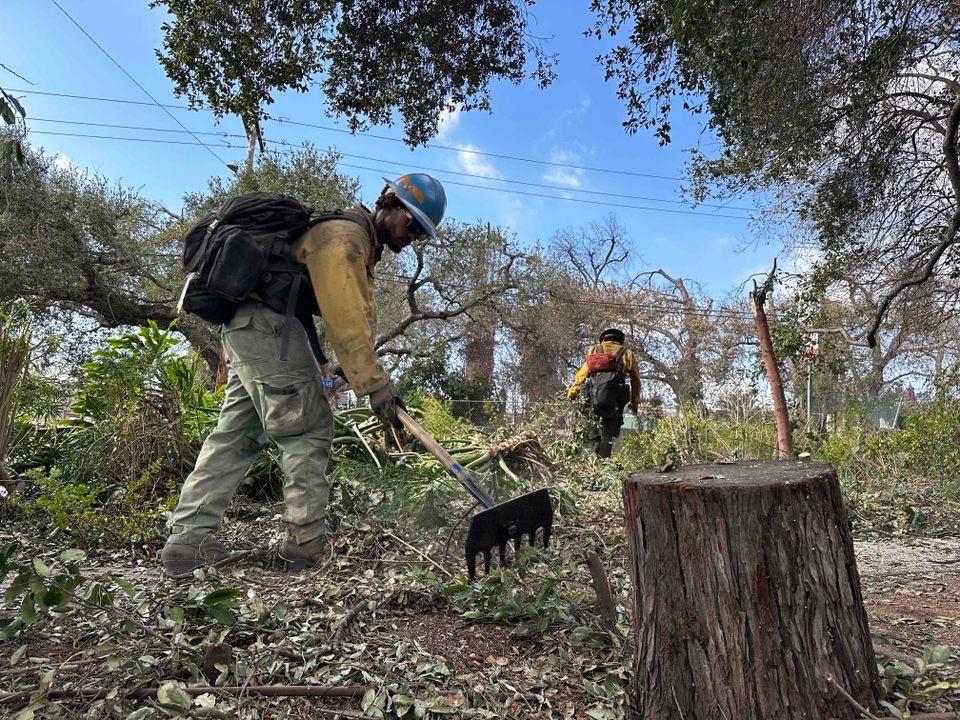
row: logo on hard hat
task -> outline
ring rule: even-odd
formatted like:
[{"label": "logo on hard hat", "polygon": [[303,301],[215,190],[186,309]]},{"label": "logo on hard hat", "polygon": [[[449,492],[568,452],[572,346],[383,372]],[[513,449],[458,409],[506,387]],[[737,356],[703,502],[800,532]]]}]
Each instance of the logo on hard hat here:
[{"label": "logo on hard hat", "polygon": [[425,197],[421,189],[411,182],[407,175],[403,175],[396,181],[400,184],[416,198],[417,202],[422,204],[425,200]]}]

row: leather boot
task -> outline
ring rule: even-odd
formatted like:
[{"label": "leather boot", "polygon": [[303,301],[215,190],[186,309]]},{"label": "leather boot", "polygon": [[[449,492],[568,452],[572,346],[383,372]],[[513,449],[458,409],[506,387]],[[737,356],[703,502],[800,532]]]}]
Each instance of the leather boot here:
[{"label": "leather boot", "polygon": [[168,539],[162,550],[160,555],[164,570],[169,577],[180,578],[190,576],[195,569],[218,565],[229,564],[233,556],[242,557],[241,553],[232,553],[221,543],[210,534],[199,541],[177,542],[172,542]]},{"label": "leather boot", "polygon": [[279,550],[279,556],[285,562],[288,569],[296,571],[302,571],[317,565],[325,553],[328,541],[326,536],[321,536],[303,543],[297,543],[291,535],[287,534]]}]

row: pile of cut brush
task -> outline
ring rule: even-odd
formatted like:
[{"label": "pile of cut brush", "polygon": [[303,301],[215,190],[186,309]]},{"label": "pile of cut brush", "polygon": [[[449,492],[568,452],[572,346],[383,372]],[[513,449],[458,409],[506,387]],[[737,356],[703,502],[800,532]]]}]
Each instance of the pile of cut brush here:
[{"label": "pile of cut brush", "polygon": [[[440,441],[455,460],[472,474],[491,480],[498,477],[507,478],[510,484],[522,485],[550,480],[555,467],[535,435],[524,433],[498,440],[483,435],[477,429],[465,425],[449,424]],[[441,464],[425,449],[418,446],[413,438],[402,436],[391,428],[388,432],[368,407],[355,407],[336,411],[334,415],[335,436],[333,442],[335,458],[369,459],[379,470],[390,464],[410,468],[434,465],[439,468]],[[408,411],[415,417],[423,416],[423,410],[412,406]]]}]

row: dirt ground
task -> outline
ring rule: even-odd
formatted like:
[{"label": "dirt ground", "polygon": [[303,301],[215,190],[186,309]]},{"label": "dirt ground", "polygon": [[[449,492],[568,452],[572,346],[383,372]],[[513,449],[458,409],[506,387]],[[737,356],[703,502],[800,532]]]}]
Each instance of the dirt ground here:
[{"label": "dirt ground", "polygon": [[[465,689],[479,693],[508,689],[523,693],[538,688],[554,712],[565,717],[586,717],[585,710],[596,702],[576,674],[551,667],[539,644],[528,638],[515,638],[507,626],[472,622],[453,614],[395,606],[361,617],[353,639],[389,647],[406,640],[424,662],[442,663]],[[920,655],[925,644],[960,646],[960,537],[885,538],[856,540],[856,554],[873,641],[906,658]],[[284,582],[280,593],[287,598],[305,598],[312,604],[325,607],[314,575],[293,580],[282,573],[267,570],[234,579],[240,586],[248,582],[266,597],[275,593],[274,583]],[[45,665],[65,663],[96,640],[53,631],[42,645],[30,642],[31,662]],[[125,577],[141,587],[163,584],[156,561],[141,559],[133,564],[102,565],[100,570]],[[0,642],[0,688],[15,669],[8,666],[10,656],[24,641]],[[279,634],[262,650],[269,653],[274,645],[289,656],[291,648],[296,648],[295,660],[302,650]],[[291,717],[311,717],[311,704],[304,699],[285,706]],[[531,706],[507,717],[547,717]],[[328,713],[339,707],[356,707],[356,701],[327,703]],[[621,594],[627,585],[625,577],[618,577],[615,584]],[[352,661],[368,663],[372,657],[365,651]],[[595,538],[601,544],[607,539],[600,523]],[[363,682],[352,676],[336,679],[336,683]],[[317,682],[334,682],[318,675]]]},{"label": "dirt ground", "polygon": [[916,650],[929,643],[960,646],[960,538],[934,538],[857,540],[856,554],[871,631],[876,638]]}]

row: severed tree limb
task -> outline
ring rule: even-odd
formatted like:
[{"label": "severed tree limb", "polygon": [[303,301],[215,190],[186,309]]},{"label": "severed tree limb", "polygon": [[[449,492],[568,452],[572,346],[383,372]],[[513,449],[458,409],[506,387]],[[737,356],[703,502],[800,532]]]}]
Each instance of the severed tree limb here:
[{"label": "severed tree limb", "polygon": [[778,440],[777,445],[777,454],[780,459],[788,458],[793,453],[793,440],[783,385],[769,329],[769,325],[764,306],[767,296],[772,290],[778,262],[774,259],[773,266],[762,286],[758,286],[754,280],[754,289],[749,295],[750,306],[755,319],[756,329],[773,401]]},{"label": "severed tree limb", "polygon": [[607,574],[600,557],[596,552],[589,552],[586,556],[586,561],[591,575],[593,588],[597,596],[598,606],[603,623],[610,632],[622,637],[617,625],[618,616],[615,603]]}]

